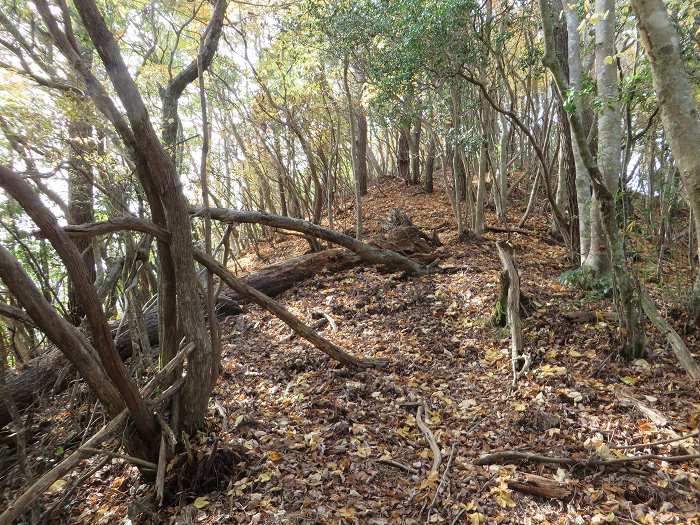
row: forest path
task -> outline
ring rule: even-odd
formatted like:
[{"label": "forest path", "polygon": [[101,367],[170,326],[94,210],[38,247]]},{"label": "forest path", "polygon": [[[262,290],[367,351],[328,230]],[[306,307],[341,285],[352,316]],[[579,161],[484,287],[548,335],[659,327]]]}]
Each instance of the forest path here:
[{"label": "forest path", "polygon": [[[282,322],[255,306],[223,323],[223,373],[214,393],[207,431],[197,442],[231,444],[248,453],[238,479],[225,480],[223,491],[183,496],[184,508],[163,508],[158,515],[159,522],[182,522],[186,513],[203,523],[450,523],[463,510],[461,523],[587,523],[610,514],[638,519],[689,516],[695,507],[698,476],[666,466],[655,475],[619,471],[574,473],[538,465],[475,467],[473,459],[490,451],[516,448],[546,454],[587,457],[599,443],[629,444],[665,438],[664,430],[618,400],[615,392],[624,387],[664,414],[679,433],[690,409],[676,400],[694,398],[689,386],[668,352],[631,365],[609,358],[616,343],[614,327],[604,323],[572,325],[561,317],[561,311],[580,308],[584,295],[559,284],[558,277],[566,268],[564,249],[536,237],[512,236],[523,289],[536,301],[536,312],[524,320],[525,350],[533,355],[532,370],[512,392],[508,329],[491,327],[489,320],[497,295],[500,266],[493,241],[506,235],[488,233],[482,242],[457,243],[449,203],[443,191],[428,196],[393,179],[371,189],[365,204],[367,234],[377,230],[393,206],[403,208],[416,225],[426,230],[444,224],[441,266],[456,269],[409,279],[363,267],[343,273],[319,276],[284,293],[278,300],[311,325],[322,311],[334,321],[323,328],[324,336],[359,356],[388,359],[389,369],[354,372],[344,369],[298,338]],[[564,501],[540,499],[509,490],[507,482],[527,472],[564,480],[572,496]],[[282,242],[260,246],[266,262],[249,255],[240,260],[247,271],[303,253],[307,246],[301,239],[284,237]],[[444,457],[438,475],[430,474],[432,453],[415,420],[417,404],[426,406],[426,418]],[[352,210],[337,218],[336,227],[352,227]],[[544,235],[548,226],[538,214],[530,225]],[[110,496],[112,512],[129,502]],[[86,490],[86,500],[100,504],[100,494]],[[136,473],[128,466],[124,476],[133,477]],[[198,509],[188,504],[200,496]],[[443,476],[443,491],[434,497]],[[606,308],[595,302],[587,308]]]}]

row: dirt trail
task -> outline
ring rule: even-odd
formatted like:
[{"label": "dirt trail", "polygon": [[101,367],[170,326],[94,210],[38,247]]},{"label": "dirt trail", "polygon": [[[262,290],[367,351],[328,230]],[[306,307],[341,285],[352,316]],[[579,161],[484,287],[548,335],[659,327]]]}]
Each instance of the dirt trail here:
[{"label": "dirt trail", "polygon": [[[605,323],[571,325],[560,316],[562,311],[581,307],[582,294],[559,284],[558,277],[566,268],[564,249],[533,237],[511,236],[525,291],[535,300],[536,312],[524,321],[526,349],[533,355],[532,370],[511,393],[508,330],[491,327],[488,320],[497,295],[499,264],[493,241],[507,236],[487,233],[482,243],[457,243],[448,201],[443,193],[425,195],[392,180],[373,190],[365,203],[367,229],[375,230],[392,207],[402,207],[420,228],[448,225],[439,235],[444,244],[442,265],[461,269],[409,279],[365,268],[319,277],[283,294],[279,300],[308,323],[322,311],[334,321],[323,328],[324,335],[355,354],[390,360],[388,370],[353,373],[338,367],[303,341],[292,338],[290,329],[256,306],[224,323],[224,371],[211,407],[208,433],[193,439],[204,444],[219,440],[248,450],[238,480],[229,480],[218,493],[182,495],[183,507],[162,509],[155,520],[162,523],[182,521],[187,513],[200,523],[450,523],[461,513],[461,523],[589,523],[610,517],[643,523],[682,522],[697,518],[698,472],[660,464],[650,471],[571,471],[537,465],[482,467],[473,465],[474,458],[490,451],[514,448],[541,453],[586,458],[602,443],[621,445],[665,438],[664,429],[621,401],[615,392],[624,388],[669,419],[668,427],[682,433],[693,407],[679,401],[695,397],[669,352],[657,351],[648,360],[627,364],[609,358],[616,342],[615,327]],[[129,490],[138,485],[133,468],[116,465],[105,479],[117,479],[121,485],[107,491],[99,485],[82,488],[70,515],[75,522],[115,522],[125,516]],[[507,484],[527,473],[562,481],[570,495],[561,501],[542,499],[511,490]],[[295,255],[307,248],[302,240],[289,238],[261,249],[271,260],[261,264],[252,254],[239,261],[248,271],[274,261],[273,254]],[[443,453],[439,475],[429,474],[433,454],[415,420],[417,404],[425,405],[425,419]],[[544,234],[548,226],[537,215],[530,224]],[[351,227],[352,212],[337,221]],[[671,454],[672,444],[652,449]],[[651,348],[664,347],[654,333]],[[691,337],[691,351],[698,346]]]}]

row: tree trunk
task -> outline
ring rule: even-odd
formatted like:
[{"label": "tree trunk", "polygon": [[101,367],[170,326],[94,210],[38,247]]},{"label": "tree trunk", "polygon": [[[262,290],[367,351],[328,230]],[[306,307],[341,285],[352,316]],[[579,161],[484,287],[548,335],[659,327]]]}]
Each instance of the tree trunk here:
[{"label": "tree trunk", "polygon": [[473,233],[480,237],[484,233],[485,221],[486,180],[487,161],[490,127],[490,108],[487,108],[485,102],[482,97],[481,139],[479,149],[478,180],[474,216]]},{"label": "tree trunk", "polygon": [[[641,318],[639,289],[628,269],[616,219],[614,197],[607,187],[606,181],[602,173],[598,168],[591,152],[581,120],[575,113],[569,115],[570,123],[590,179],[601,206],[601,216],[607,241],[611,254],[614,284],[617,292],[617,304],[621,330],[623,353],[630,359],[644,354],[644,334],[641,324]],[[554,48],[553,27],[554,17],[548,0],[540,0],[539,4],[543,25],[545,48],[543,63],[550,70],[562,98],[568,91],[569,87],[562,66],[557,57]],[[616,146],[619,156],[619,142]]]},{"label": "tree trunk", "polygon": [[412,133],[410,133],[410,141],[409,145],[410,153],[410,184],[415,185],[419,184],[420,180],[420,143],[422,127],[420,117],[416,117],[413,121],[412,129]]},{"label": "tree trunk", "polygon": [[427,150],[423,172],[423,188],[426,193],[433,193],[433,183],[436,148],[436,141],[434,133],[431,132]]},{"label": "tree trunk", "polygon": [[359,190],[361,196],[366,196],[368,189],[368,133],[367,118],[363,108],[361,106],[356,113],[357,125],[357,152],[358,170]]},{"label": "tree trunk", "polygon": [[[176,281],[179,329],[184,336],[196,346],[182,393],[181,420],[186,430],[193,431],[202,426],[212,386],[213,362],[213,350],[207,333],[201,306],[195,269],[189,207],[172,160],[161,144],[156,134],[141,95],[127,68],[117,43],[93,0],[76,0],[75,5],[104,65],[110,79],[126,111],[135,151],[146,166],[140,173],[144,187],[150,195],[149,202],[154,206],[156,191],[164,212],[168,230],[171,232],[170,249]],[[218,24],[218,30],[209,29],[203,49],[207,54],[213,56],[218,40],[226,6],[226,0],[218,0],[212,22]],[[197,76],[198,65],[196,61],[177,76],[189,71],[193,72],[182,78],[186,85]]]},{"label": "tree trunk", "polygon": [[397,156],[397,161],[398,177],[407,182],[408,182],[409,178],[410,165],[409,140],[408,134],[411,132],[404,127],[399,129],[399,134]]},{"label": "tree trunk", "polygon": [[[590,181],[577,143],[573,138],[573,130],[570,129],[572,150],[575,168],[575,182],[579,235],[579,250],[581,266],[586,266],[591,247],[591,194]],[[580,22],[576,8],[572,9],[567,2],[563,2],[567,26],[568,59],[570,86],[579,93],[582,87],[582,66],[580,54],[580,45],[578,29]],[[584,104],[582,97],[578,96],[575,103],[574,111],[582,120],[583,111],[582,104]]]},{"label": "tree trunk", "polygon": [[[601,102],[601,108],[598,113],[598,150],[597,163],[602,173],[608,191],[614,194],[621,169],[620,146],[622,138],[622,131],[616,63],[614,58],[616,54],[615,41],[615,0],[596,0],[595,9],[597,13],[608,13],[595,24],[595,61],[597,92]],[[587,265],[598,275],[608,274],[611,269],[611,259],[610,248],[605,239],[603,219],[600,215],[602,203],[594,193],[592,203],[592,234],[591,251]]]},{"label": "tree trunk", "polygon": [[[68,129],[70,144],[68,198],[69,217],[66,219],[73,224],[80,224],[93,221],[93,183],[94,175],[88,157],[92,144],[92,125],[88,122],[76,117],[69,122]],[[78,327],[86,314],[77,297],[76,287],[82,285],[69,280],[68,294],[70,321]],[[92,283],[95,282],[96,277],[94,253],[90,239],[82,239],[76,241],[76,246],[80,252]]]},{"label": "tree trunk", "polygon": [[496,177],[493,181],[494,204],[495,204],[497,218],[499,222],[506,222],[506,212],[508,204],[508,182],[507,178],[508,162],[508,140],[509,130],[506,115],[500,114],[500,129],[498,159],[498,168]]},{"label": "tree trunk", "polygon": [[[462,146],[458,138],[452,147],[454,150],[454,159],[453,164],[455,184],[455,195],[457,195],[460,202],[466,200],[467,185],[465,169],[461,157]],[[461,117],[462,107],[461,88],[457,81],[453,81],[450,86],[451,104],[452,128],[455,137],[459,138],[461,131]]]},{"label": "tree trunk", "polygon": [[[660,0],[632,0],[632,5],[638,18],[639,28],[645,50],[651,65],[654,87],[661,105],[663,123],[670,142],[673,154],[679,166],[686,193],[694,219],[698,253],[700,258],[700,157],[697,152],[700,147],[700,118],[697,101],[694,96],[694,90],[683,63],[679,45],[680,39],[668,14],[664,2]],[[700,272],[698,272],[693,289],[690,304],[690,310],[696,321],[700,323]]]}]

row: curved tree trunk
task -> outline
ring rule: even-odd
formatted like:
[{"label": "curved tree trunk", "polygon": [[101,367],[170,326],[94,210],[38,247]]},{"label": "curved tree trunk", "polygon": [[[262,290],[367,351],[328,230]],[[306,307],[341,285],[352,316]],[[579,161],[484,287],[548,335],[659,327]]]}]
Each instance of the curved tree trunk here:
[{"label": "curved tree trunk", "polygon": [[[663,1],[659,0],[633,0],[632,5],[637,15],[642,41],[651,65],[654,87],[661,105],[664,128],[668,134],[673,154],[679,165],[681,175],[694,219],[698,253],[700,258],[700,157],[697,152],[700,147],[700,113],[694,91],[683,63],[679,46],[680,41]],[[700,324],[700,270],[696,278],[691,297],[690,308],[693,316]]]}]

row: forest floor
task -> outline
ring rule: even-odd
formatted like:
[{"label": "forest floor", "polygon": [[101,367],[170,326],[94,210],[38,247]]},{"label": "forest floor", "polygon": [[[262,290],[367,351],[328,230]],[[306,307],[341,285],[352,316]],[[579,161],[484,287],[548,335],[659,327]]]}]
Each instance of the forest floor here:
[{"label": "forest floor", "polygon": [[[444,191],[426,195],[391,178],[372,190],[365,201],[366,233],[376,232],[392,207],[402,208],[423,231],[440,228],[440,266],[452,270],[410,279],[363,266],[340,274],[321,275],[284,293],[277,299],[310,325],[319,310],[334,320],[323,328],[323,335],[355,355],[389,360],[388,369],[353,372],[343,368],[297,337],[280,321],[254,305],[223,322],[223,372],[210,407],[206,431],[189,439],[201,465],[214,450],[236,450],[234,461],[214,486],[180,494],[161,510],[140,515],[132,502],[147,490],[134,467],[115,460],[84,483],[62,506],[65,523],[124,523],[129,514],[133,523],[347,523],[373,524],[398,523],[552,523],[699,523],[700,476],[697,466],[642,460],[622,468],[533,464],[477,466],[473,460],[486,453],[510,449],[578,459],[648,454],[684,455],[690,441],[620,450],[613,447],[659,441],[692,430],[699,397],[657,331],[648,325],[649,357],[629,363],[616,358],[619,336],[614,322],[571,323],[561,313],[574,310],[611,310],[611,300],[561,284],[560,275],[569,268],[564,247],[547,240],[548,223],[538,214],[527,223],[539,236],[510,235],[524,290],[534,302],[535,312],[523,320],[526,351],[533,357],[531,370],[512,390],[509,329],[491,326],[490,319],[498,294],[500,264],[493,241],[509,235],[487,233],[481,241],[457,243],[453,216]],[[679,247],[674,247],[659,282],[650,289],[662,311],[683,331],[682,320],[669,300],[692,279]],[[264,261],[252,253],[239,260],[245,272],[303,253],[308,246],[298,237],[278,237],[275,243],[260,246]],[[526,475],[540,475],[559,486],[558,498],[547,498],[521,492]],[[444,458],[436,475],[430,473],[434,455],[415,418],[419,404]],[[642,237],[633,244],[639,253],[638,274],[655,275],[656,261]],[[698,358],[700,333],[685,330],[684,339]],[[352,210],[337,218],[339,225],[352,228]],[[59,497],[59,491],[44,498],[47,507]],[[515,209],[509,222],[516,223],[522,210]],[[489,224],[497,224],[490,210]]]}]

